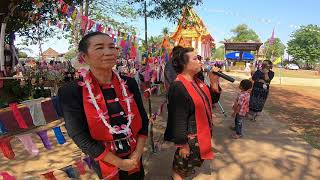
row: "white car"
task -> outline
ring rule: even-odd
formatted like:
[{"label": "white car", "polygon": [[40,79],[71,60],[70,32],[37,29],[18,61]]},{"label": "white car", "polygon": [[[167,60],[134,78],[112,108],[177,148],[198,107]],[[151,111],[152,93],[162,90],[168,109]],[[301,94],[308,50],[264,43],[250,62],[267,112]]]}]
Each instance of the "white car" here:
[{"label": "white car", "polygon": [[287,69],[292,70],[299,70],[300,69],[298,65],[294,64],[288,64],[286,67]]}]

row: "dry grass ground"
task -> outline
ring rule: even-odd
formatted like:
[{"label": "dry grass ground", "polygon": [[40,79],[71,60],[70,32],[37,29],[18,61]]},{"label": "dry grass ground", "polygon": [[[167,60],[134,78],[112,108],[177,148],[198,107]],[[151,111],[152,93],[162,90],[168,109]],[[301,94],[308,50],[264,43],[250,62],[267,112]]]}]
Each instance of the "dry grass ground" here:
[{"label": "dry grass ground", "polygon": [[312,87],[289,86],[285,86],[273,85],[270,91],[270,95],[266,104],[266,109],[273,117],[275,119],[282,122],[287,123],[291,130],[295,131],[314,147],[320,149],[320,104],[320,88]]}]

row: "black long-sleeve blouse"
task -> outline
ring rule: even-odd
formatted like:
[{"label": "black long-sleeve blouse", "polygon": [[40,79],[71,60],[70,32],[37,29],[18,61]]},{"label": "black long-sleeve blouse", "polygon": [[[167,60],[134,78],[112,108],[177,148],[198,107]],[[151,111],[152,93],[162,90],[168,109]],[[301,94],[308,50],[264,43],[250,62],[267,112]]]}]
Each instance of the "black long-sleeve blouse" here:
[{"label": "black long-sleeve blouse", "polygon": [[[67,130],[68,134],[79,148],[86,154],[93,158],[95,158],[102,154],[106,150],[102,142],[95,140],[91,137],[84,109],[82,95],[82,87],[78,85],[77,81],[73,81],[60,88],[58,95],[59,96],[65,122],[65,126]],[[127,81],[129,91],[133,93],[135,101],[138,107],[141,116],[142,122],[142,127],[138,133],[138,134],[143,135],[148,135],[148,117],[145,111],[142,100],[137,83],[134,79],[126,76],[121,76],[122,80]],[[112,114],[117,114],[123,110],[119,103],[115,102],[116,103],[106,104],[108,109],[109,116],[111,117]],[[102,89],[103,95],[106,101],[112,99],[116,98],[116,94],[113,88]],[[110,118],[110,123],[112,126],[116,125],[127,124],[127,119],[122,116],[114,117]],[[123,143],[123,148],[116,151],[120,154],[131,149]],[[121,139],[125,135],[121,134],[119,135],[113,135],[113,139]]]},{"label": "black long-sleeve blouse", "polygon": [[267,84],[266,84],[268,89],[269,89],[269,85],[272,80],[274,77],[274,72],[270,70],[268,73],[269,79],[270,80],[266,80],[264,74],[261,70],[257,70],[252,76],[252,81],[253,79],[254,83],[253,87],[257,87],[262,88],[264,83],[258,81],[260,80],[264,80]]},{"label": "black long-sleeve blouse", "polygon": [[[178,145],[186,144],[188,142],[188,138],[187,138],[189,134],[197,134],[196,127],[195,110],[195,106],[191,96],[189,94],[183,84],[179,81],[174,81],[171,85],[169,89],[168,96],[168,116],[167,127],[165,132],[164,139],[168,141],[171,141]],[[219,93],[214,93],[210,88],[210,94],[211,92],[213,102],[218,102],[220,95]]]},{"label": "black long-sleeve blouse", "polygon": [[255,82],[260,80],[264,80],[268,83],[272,82],[271,81],[274,77],[274,72],[270,70],[268,73],[269,79],[270,80],[265,80],[265,78],[264,74],[261,70],[257,70],[253,75],[252,78]]}]

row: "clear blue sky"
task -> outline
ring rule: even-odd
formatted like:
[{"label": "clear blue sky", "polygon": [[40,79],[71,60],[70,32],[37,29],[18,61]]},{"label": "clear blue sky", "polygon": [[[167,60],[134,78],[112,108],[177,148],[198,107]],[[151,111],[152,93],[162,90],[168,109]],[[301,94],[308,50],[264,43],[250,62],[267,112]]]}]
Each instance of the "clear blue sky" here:
[{"label": "clear blue sky", "polygon": [[[230,0],[226,1],[218,0],[203,0],[203,4],[195,8],[196,11],[203,20],[209,31],[217,42],[221,41],[225,38],[229,38],[231,35],[230,30],[243,22],[256,31],[263,42],[267,40],[271,36],[272,30],[275,26],[275,36],[280,38],[285,43],[290,39],[290,35],[296,28],[296,26],[311,24],[315,24],[320,25],[320,13],[319,9],[320,5],[320,0],[305,0],[301,1],[295,0]],[[149,18],[148,25],[148,35],[159,35],[164,27],[169,27],[170,32],[175,30],[176,26],[165,19],[155,20]],[[43,49],[46,50],[49,46],[61,53],[68,51],[69,43],[65,40],[59,40],[53,38],[43,45]],[[144,36],[144,20],[141,18],[131,24],[137,27],[140,34],[139,35],[142,39]],[[33,51],[35,56],[38,52],[38,46],[29,46]]]}]

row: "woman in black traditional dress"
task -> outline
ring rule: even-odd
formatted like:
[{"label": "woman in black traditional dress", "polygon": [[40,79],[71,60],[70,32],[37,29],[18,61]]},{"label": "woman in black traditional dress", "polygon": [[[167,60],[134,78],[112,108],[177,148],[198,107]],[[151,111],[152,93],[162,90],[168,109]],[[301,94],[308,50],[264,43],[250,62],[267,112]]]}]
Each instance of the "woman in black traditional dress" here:
[{"label": "woman in black traditional dress", "polygon": [[272,71],[273,65],[271,61],[269,60],[264,60],[262,64],[261,70],[258,70],[253,74],[252,79],[254,82],[250,98],[250,102],[249,106],[250,110],[251,120],[256,121],[256,116],[257,118],[258,113],[262,111],[265,103],[267,99],[269,93],[270,83],[271,81],[274,77],[274,72]]},{"label": "woman in black traditional dress", "polygon": [[[175,70],[178,74],[177,78],[170,86],[168,94],[168,119],[167,126],[164,138],[168,141],[174,142],[177,148],[174,156],[173,165],[173,173],[172,178],[175,180],[179,180],[190,175],[194,170],[195,166],[201,166],[203,160],[208,160],[213,159],[214,156],[212,151],[211,140],[212,116],[212,101],[210,91],[214,91],[219,92],[218,81],[217,83],[218,77],[210,73],[211,88],[210,88],[202,81],[198,79],[197,75],[201,70],[202,64],[192,48],[183,48],[178,54],[177,56],[173,57],[172,63]],[[217,71],[220,69],[215,67],[213,71]]]},{"label": "woman in black traditional dress", "polygon": [[111,69],[116,65],[117,52],[115,46],[111,37],[104,33],[97,32],[85,35],[79,44],[79,50],[81,58],[89,65],[91,71],[81,70],[82,80],[71,82],[63,87],[59,91],[59,96],[63,113],[66,128],[69,135],[75,143],[82,151],[93,159],[93,167],[100,179],[141,180],[145,177],[141,159],[148,131],[148,118],[144,108],[138,86],[135,80],[129,77],[121,76],[116,72]]}]

